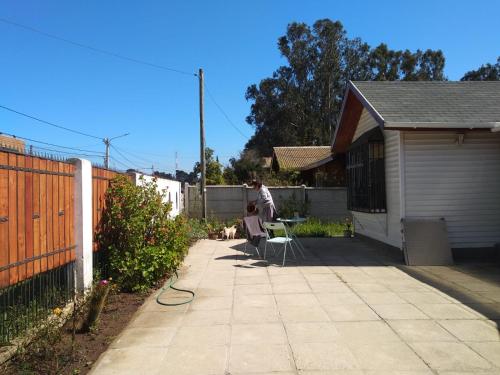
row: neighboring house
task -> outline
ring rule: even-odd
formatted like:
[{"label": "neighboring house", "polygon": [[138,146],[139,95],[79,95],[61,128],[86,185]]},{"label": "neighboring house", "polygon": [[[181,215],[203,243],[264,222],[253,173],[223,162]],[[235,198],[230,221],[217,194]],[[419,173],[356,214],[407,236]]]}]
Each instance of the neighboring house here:
[{"label": "neighboring house", "polygon": [[451,248],[491,248],[500,241],[500,82],[350,82],[346,92],[339,125],[336,130],[332,148],[334,153],[346,153],[348,208],[353,214],[356,232],[402,249],[401,218],[446,218]]},{"label": "neighboring house", "polygon": [[140,186],[144,181],[149,182],[156,178],[158,190],[164,192],[165,196],[164,201],[167,202],[171,202],[172,206],[172,209],[170,213],[170,217],[175,217],[181,213],[183,209],[183,196],[181,188],[181,182],[138,173],[134,172],[129,173],[136,186]]},{"label": "neighboring house", "polygon": [[296,147],[273,147],[272,168],[275,172],[284,171],[299,171],[301,180],[308,186],[345,186],[345,166],[342,158],[332,156],[331,146],[298,146]]}]

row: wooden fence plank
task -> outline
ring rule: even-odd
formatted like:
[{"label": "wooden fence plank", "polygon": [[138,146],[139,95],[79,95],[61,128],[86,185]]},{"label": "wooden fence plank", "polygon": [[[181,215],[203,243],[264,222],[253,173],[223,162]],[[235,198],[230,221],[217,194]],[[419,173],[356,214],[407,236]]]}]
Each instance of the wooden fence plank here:
[{"label": "wooden fence plank", "polygon": [[[66,262],[71,262],[71,250],[69,248],[72,244],[70,241],[70,226],[72,223],[72,218],[70,212],[70,176],[64,176],[64,208],[65,216],[64,214],[65,221],[64,219],[65,236],[64,234],[65,240],[65,246],[68,250],[66,252]],[[70,167],[68,164],[64,164],[64,170],[65,174],[70,172]]]},{"label": "wooden fence plank", "polygon": [[[3,168],[0,172],[0,246],[0,267],[7,266],[9,263],[9,188],[9,180],[8,171]],[[0,272],[0,289],[9,285],[9,270]],[[8,165],[8,154],[4,152],[0,152],[0,164],[4,165]]]},{"label": "wooden fence plank", "polygon": [[[49,174],[46,175],[47,183],[47,188],[46,192],[47,196],[47,213],[46,217],[47,235],[47,253],[49,253],[53,250],[55,246],[54,223],[54,180],[55,176]],[[53,269],[55,260],[54,256],[47,256],[47,269]],[[52,171],[52,161],[48,160],[46,165],[47,171]]]},{"label": "wooden fence plank", "polygon": [[[26,237],[25,202],[25,172],[18,171],[17,175],[18,191],[18,198],[17,202],[18,208],[17,234],[18,240],[18,254],[17,258],[20,262],[26,258]],[[18,266],[19,277],[19,281],[23,281],[26,277],[26,265],[25,264]],[[19,167],[25,167],[25,157],[21,155],[17,155],[17,163]]]},{"label": "wooden fence plank", "polygon": [[[59,246],[56,250],[63,248],[65,245],[65,233],[64,229],[65,225],[64,199],[64,176],[58,176],[58,213],[59,235]],[[63,252],[59,253],[60,257],[60,265],[66,264],[66,251]],[[57,172],[63,172],[63,165],[58,162],[57,165]]]},{"label": "wooden fence plank", "polygon": [[[59,232],[60,232],[59,219],[58,213],[59,211],[59,179],[57,175],[53,175],[52,181],[53,211],[52,217],[53,225],[53,247],[49,249],[49,253],[56,249],[60,249],[61,247]],[[53,255],[54,263],[53,268],[59,267],[60,263],[60,253]],[[58,172],[58,163],[51,160],[51,171]]]},{"label": "wooden fence plank", "polygon": [[[34,235],[33,224],[33,173],[29,171],[24,173],[25,177],[25,187],[24,200],[25,204],[24,208],[25,228],[25,255],[24,259],[32,258],[34,253],[33,250],[33,239]],[[33,273],[33,262],[27,262],[26,265],[26,278],[32,277]],[[32,169],[33,167],[33,158],[30,156],[25,156],[25,167]]]},{"label": "wooden fence plank", "polygon": [[[18,216],[17,209],[18,185],[18,172],[13,170],[8,170],[9,186],[9,257],[9,263],[11,264],[17,262],[18,258],[18,225],[17,220]],[[11,285],[17,283],[19,280],[19,276],[18,267],[16,266],[9,269],[9,280]],[[9,166],[17,166],[17,155],[9,153],[8,162]]]},{"label": "wooden fence plank", "polygon": [[[40,232],[40,178],[40,173],[33,173],[33,256],[38,257],[40,254],[40,247],[41,243]],[[41,259],[34,261],[33,268],[33,273],[36,274],[40,273],[41,263]],[[40,159],[37,157],[33,159],[33,168],[37,170],[41,169],[40,168]]]},{"label": "wooden fence plank", "polygon": [[[40,177],[40,254],[43,255],[47,253],[47,188],[47,174],[41,174]],[[48,268],[48,260],[46,256],[41,259],[41,272],[45,272]],[[47,170],[47,160],[43,159],[40,159],[40,170]]]}]

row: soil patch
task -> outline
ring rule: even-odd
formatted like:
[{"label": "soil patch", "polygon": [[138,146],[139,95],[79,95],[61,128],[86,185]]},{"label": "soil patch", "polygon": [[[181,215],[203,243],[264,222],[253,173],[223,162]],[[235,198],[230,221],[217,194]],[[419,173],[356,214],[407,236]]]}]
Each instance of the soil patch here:
[{"label": "soil patch", "polygon": [[72,337],[71,330],[72,324],[71,320],[61,329],[61,337],[57,344],[48,351],[39,351],[33,354],[28,347],[28,353],[21,356],[17,356],[7,363],[4,368],[0,368],[0,373],[8,375],[15,374],[87,374],[100,354],[105,351],[113,340],[125,327],[136,311],[148,296],[128,293],[116,293],[109,296],[108,301],[102,313],[98,327],[94,332],[81,334],[76,333],[74,348],[72,352]]}]

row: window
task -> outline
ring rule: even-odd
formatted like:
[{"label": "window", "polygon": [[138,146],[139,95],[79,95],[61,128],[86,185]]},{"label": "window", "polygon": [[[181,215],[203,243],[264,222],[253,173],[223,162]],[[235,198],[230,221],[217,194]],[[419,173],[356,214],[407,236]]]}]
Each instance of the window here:
[{"label": "window", "polygon": [[353,143],[349,149],[347,155],[347,176],[348,210],[373,213],[386,213],[386,207],[385,176],[384,140],[382,131],[378,127],[364,134]]}]

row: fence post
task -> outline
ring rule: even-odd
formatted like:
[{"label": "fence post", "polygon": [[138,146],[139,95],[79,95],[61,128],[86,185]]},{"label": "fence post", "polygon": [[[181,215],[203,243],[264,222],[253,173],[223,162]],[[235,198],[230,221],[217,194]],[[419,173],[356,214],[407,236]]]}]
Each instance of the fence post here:
[{"label": "fence post", "polygon": [[247,212],[248,198],[247,184],[245,182],[242,186],[243,209],[243,213],[242,217],[245,217]]},{"label": "fence post", "polygon": [[183,207],[185,215],[185,216],[189,218],[189,184],[188,182],[184,182],[184,198],[183,196],[184,203],[183,201],[184,207]]},{"label": "fence post", "polygon": [[306,203],[306,185],[304,184],[301,185],[302,191],[302,201],[305,206]]},{"label": "fence post", "polygon": [[72,159],[75,165],[74,184],[74,228],[76,247],[76,287],[78,291],[84,291],[92,286],[93,270],[93,264],[92,241],[93,234],[92,221],[92,167],[90,161],[83,159]]}]

